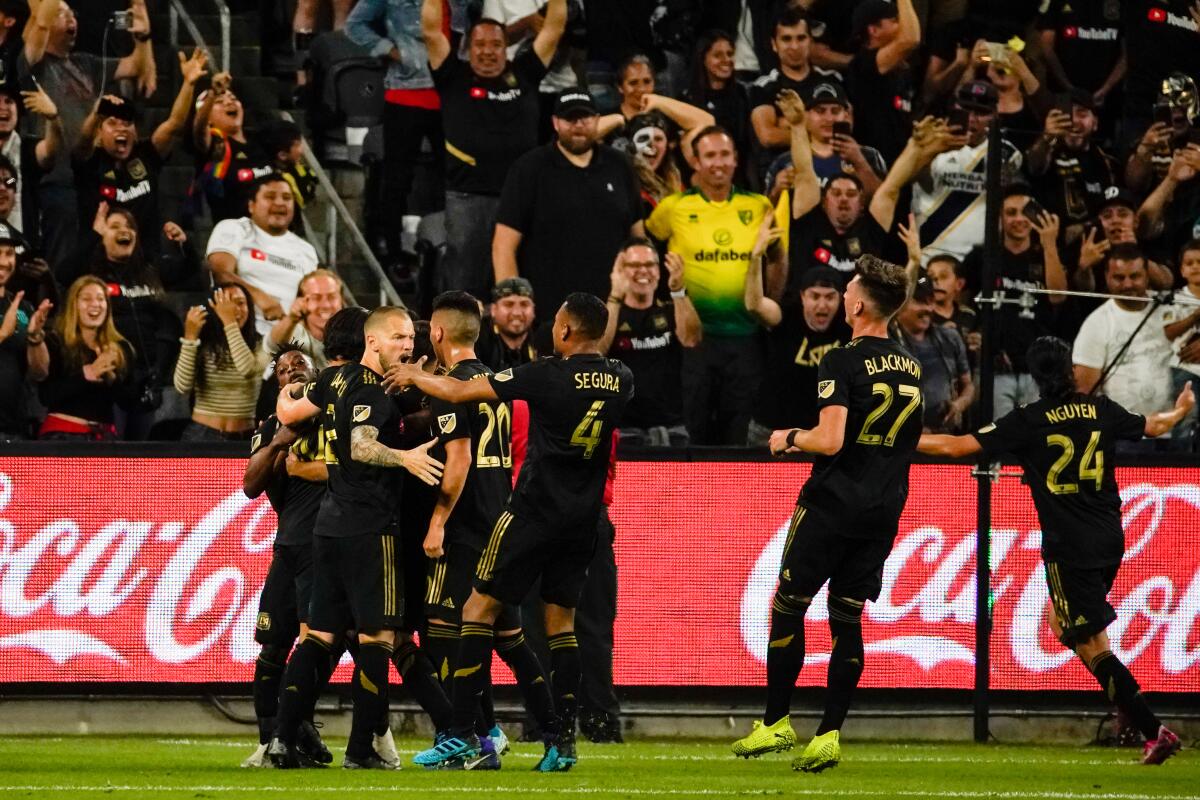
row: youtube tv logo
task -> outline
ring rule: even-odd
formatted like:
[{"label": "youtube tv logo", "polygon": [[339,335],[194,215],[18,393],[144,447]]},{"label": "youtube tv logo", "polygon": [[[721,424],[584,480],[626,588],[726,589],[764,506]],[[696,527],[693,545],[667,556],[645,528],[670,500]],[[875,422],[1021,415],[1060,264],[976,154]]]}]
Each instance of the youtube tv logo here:
[{"label": "youtube tv logo", "polygon": [[1147,17],[1151,22],[1162,23],[1167,20],[1167,13],[1165,9],[1159,8],[1152,8],[1148,10]]}]

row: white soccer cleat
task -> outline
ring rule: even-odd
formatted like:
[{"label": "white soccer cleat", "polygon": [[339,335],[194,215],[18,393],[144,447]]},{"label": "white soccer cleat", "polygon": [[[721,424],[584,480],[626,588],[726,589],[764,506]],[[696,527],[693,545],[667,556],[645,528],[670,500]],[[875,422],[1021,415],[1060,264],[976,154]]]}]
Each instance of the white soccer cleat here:
[{"label": "white soccer cleat", "polygon": [[267,755],[268,744],[259,744],[254,752],[240,763],[242,768],[252,768],[273,767],[272,762],[268,759]]},{"label": "white soccer cleat", "polygon": [[394,738],[389,727],[382,736],[378,735],[373,737],[373,747],[377,755],[392,768],[398,769],[400,766],[400,757],[395,745]]}]

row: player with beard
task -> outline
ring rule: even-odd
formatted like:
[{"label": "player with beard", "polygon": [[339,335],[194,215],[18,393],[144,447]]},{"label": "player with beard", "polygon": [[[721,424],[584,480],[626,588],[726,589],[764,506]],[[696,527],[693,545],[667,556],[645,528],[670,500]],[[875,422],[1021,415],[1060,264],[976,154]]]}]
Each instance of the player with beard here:
[{"label": "player with beard", "polygon": [[609,312],[597,296],[571,293],[555,317],[553,336],[558,359],[549,359],[465,382],[450,376],[431,376],[413,364],[397,366],[388,376],[390,385],[415,385],[431,396],[456,404],[524,399],[530,404],[531,426],[529,455],[505,511],[499,517],[476,568],[473,590],[463,609],[459,648],[453,673],[454,718],[450,736],[413,758],[416,763],[434,767],[479,756],[482,744],[474,732],[478,706],[495,641],[494,626],[504,606],[519,603],[539,578],[552,664],[551,671],[557,726],[534,770],[548,772],[568,770],[576,763],[575,734],[581,663],[574,628],[574,612],[596,544],[596,536],[614,430],[633,391],[632,373],[621,363],[599,355]]},{"label": "player with beard", "polygon": [[518,277],[501,281],[494,287],[488,316],[483,320],[475,349],[480,360],[493,370],[502,370],[536,360],[539,353],[550,348],[540,346],[534,341],[536,310],[533,288],[528,280]]},{"label": "player with beard", "polygon": [[818,772],[840,763],[840,731],[865,664],[861,617],[866,601],[878,599],[882,584],[882,571],[898,530],[898,521],[907,499],[909,466],[921,431],[920,363],[888,336],[888,323],[911,294],[918,264],[905,269],[868,255],[859,259],[857,273],[845,289],[844,308],[854,338],[847,346],[831,350],[820,362],[817,389],[819,421],[814,429],[774,430],[769,441],[772,454],[807,452],[817,455],[811,475],[800,495],[784,547],[778,588],[773,599],[767,657],[767,701],[763,720],[754,722],[752,733],[732,744],[735,755],[747,757],[791,749],[797,741],[790,722],[791,697],[804,661],[805,613],[821,586],[829,582],[828,614],[833,646],[830,656],[825,711],[815,736],[792,765],[797,771]]},{"label": "player with beard", "polygon": [[[325,458],[329,471],[329,487],[318,514],[314,534],[314,579],[309,632],[288,665],[277,734],[267,752],[277,767],[306,766],[296,747],[301,711],[316,693],[317,669],[328,658],[337,632],[355,628],[360,648],[353,683],[353,719],[343,767],[350,769],[394,769],[375,750],[371,740],[387,708],[388,670],[397,628],[403,625],[403,585],[395,560],[399,492],[396,469],[405,469],[431,485],[438,483],[443,465],[427,454],[434,440],[406,452],[389,446],[400,435],[398,410],[382,389],[382,374],[411,355],[414,332],[412,319],[404,309],[385,306],[370,313],[364,326],[366,349],[360,362],[341,366],[329,380],[310,383],[304,389],[305,397],[296,398],[293,386],[281,392],[277,415],[284,424],[295,424],[321,412],[326,441]],[[312,402],[314,398],[324,403],[323,409]]]},{"label": "player with beard", "polygon": [[[424,552],[432,560],[427,584],[428,650],[442,680],[448,685],[458,647],[461,612],[470,596],[472,579],[491,532],[511,492],[511,407],[508,403],[490,402],[455,404],[434,397],[430,403],[439,439],[438,457],[445,461],[445,473],[424,541]],[[430,338],[436,358],[446,375],[462,381],[481,380],[494,374],[473,352],[481,321],[477,300],[464,291],[446,292],[434,300]],[[506,605],[497,616],[495,650],[511,669],[526,700],[541,727],[554,725],[551,696],[541,666],[523,634],[519,606]],[[485,684],[475,730],[481,741],[481,753],[462,762],[464,769],[497,769],[508,741],[493,719],[489,676]]]},{"label": "player with beard", "polygon": [[1048,623],[1063,645],[1077,653],[1109,698],[1145,736],[1142,764],[1160,764],[1181,748],[1180,739],[1151,712],[1135,678],[1111,649],[1106,629],[1117,617],[1107,599],[1126,551],[1120,497],[1113,471],[1116,441],[1162,436],[1186,417],[1195,403],[1190,381],[1178,396],[1173,409],[1144,416],[1132,413],[1106,396],[1079,393],[1073,373],[1071,345],[1056,337],[1041,337],[1032,343],[1025,358],[1041,396],[1038,401],[1019,407],[973,434],[957,436],[923,434],[918,445],[919,452],[946,457],[962,457],[979,453],[989,462],[1008,452],[1016,456],[1024,469],[1042,531],[1042,554],[1053,612]]}]

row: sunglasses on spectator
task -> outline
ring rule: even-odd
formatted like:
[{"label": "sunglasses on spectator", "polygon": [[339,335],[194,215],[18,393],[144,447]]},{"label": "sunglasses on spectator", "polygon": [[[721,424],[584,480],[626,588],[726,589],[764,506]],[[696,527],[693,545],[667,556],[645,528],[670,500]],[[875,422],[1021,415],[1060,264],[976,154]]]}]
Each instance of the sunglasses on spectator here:
[{"label": "sunglasses on spectator", "polygon": [[12,176],[0,179],[0,185],[9,190],[15,191],[18,183],[18,179]]}]

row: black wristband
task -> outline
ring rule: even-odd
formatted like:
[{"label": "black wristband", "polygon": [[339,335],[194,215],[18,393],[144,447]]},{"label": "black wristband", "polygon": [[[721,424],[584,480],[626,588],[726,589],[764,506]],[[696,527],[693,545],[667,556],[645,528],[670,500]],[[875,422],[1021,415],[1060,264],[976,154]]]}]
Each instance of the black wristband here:
[{"label": "black wristband", "polygon": [[131,33],[133,39],[138,42],[146,42],[150,41],[151,37],[151,33]]},{"label": "black wristband", "polygon": [[786,438],[786,442],[789,448],[795,447],[794,439],[796,435],[799,431],[798,429],[791,429],[788,434]]}]

